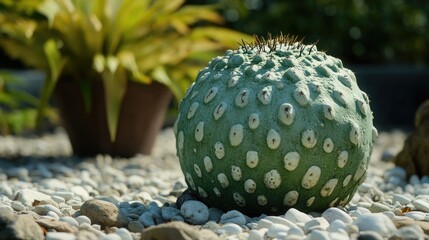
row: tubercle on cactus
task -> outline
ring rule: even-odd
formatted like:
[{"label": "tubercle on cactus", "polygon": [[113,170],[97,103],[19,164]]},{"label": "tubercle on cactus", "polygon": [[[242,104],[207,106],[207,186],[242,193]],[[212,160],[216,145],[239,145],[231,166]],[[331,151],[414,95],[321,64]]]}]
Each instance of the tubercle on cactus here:
[{"label": "tubercle on cactus", "polygon": [[319,40],[310,45],[306,45],[303,43],[304,37],[300,39],[298,36],[293,35],[280,33],[280,35],[273,37],[271,33],[268,33],[266,38],[262,36],[253,35],[255,40],[252,42],[247,42],[241,39],[241,42],[237,42],[240,46],[245,52],[250,52],[256,49],[259,53],[264,52],[271,53],[277,50],[280,45],[286,47],[286,50],[299,50],[299,58],[304,54],[304,50],[309,46],[308,53],[309,55],[311,53],[319,41]]}]

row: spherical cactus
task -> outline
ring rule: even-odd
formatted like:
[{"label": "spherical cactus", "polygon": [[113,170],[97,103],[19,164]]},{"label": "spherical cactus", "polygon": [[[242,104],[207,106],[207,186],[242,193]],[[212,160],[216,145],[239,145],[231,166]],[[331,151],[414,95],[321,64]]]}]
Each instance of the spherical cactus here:
[{"label": "spherical cactus", "polygon": [[306,45],[293,38],[282,36],[265,39],[256,37],[255,43],[243,43],[238,50],[228,50],[225,55],[212,59],[206,67],[200,71],[195,82],[180,104],[178,117],[174,127],[177,141],[177,153],[188,187],[206,203],[225,210],[236,209],[251,215],[265,213],[280,214],[292,207],[306,212],[323,210],[331,206],[343,206],[349,202],[365,175],[377,132],[372,123],[373,119],[367,95],[359,89],[354,74],[343,66],[340,60],[317,50],[315,45]]}]

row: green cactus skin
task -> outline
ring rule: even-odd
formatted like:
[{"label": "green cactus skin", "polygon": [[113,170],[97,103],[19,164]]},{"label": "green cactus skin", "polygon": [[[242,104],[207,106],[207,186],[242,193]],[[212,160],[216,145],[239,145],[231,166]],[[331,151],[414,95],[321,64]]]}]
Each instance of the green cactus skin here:
[{"label": "green cactus skin", "polygon": [[263,213],[270,214],[281,214],[292,207],[305,212],[322,211],[332,206],[345,206],[351,199],[366,172],[377,130],[373,126],[373,118],[367,95],[359,89],[353,72],[343,67],[342,61],[317,50],[315,45],[307,45],[282,36],[277,38],[263,39],[257,38],[255,43],[245,43],[237,50],[228,50],[225,55],[212,59],[206,67],[200,71],[194,84],[189,89],[179,107],[179,115],[174,126],[177,142],[177,153],[188,186],[204,202],[224,210],[236,209],[253,216]]}]

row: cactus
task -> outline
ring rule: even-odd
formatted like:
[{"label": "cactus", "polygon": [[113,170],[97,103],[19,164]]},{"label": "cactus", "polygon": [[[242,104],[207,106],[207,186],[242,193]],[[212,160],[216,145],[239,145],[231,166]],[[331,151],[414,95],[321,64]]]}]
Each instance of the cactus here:
[{"label": "cactus", "polygon": [[354,74],[343,66],[340,60],[317,50],[316,45],[305,45],[295,37],[282,36],[274,37],[256,37],[254,42],[240,44],[239,50],[227,50],[225,55],[214,58],[199,74],[179,106],[179,114],[174,126],[177,142],[177,153],[188,186],[205,203],[225,210],[236,209],[251,215],[266,214],[280,214],[292,207],[306,212],[321,211],[332,206],[344,206],[349,202],[365,175],[377,132],[372,123],[373,119],[367,95],[359,89]]}]

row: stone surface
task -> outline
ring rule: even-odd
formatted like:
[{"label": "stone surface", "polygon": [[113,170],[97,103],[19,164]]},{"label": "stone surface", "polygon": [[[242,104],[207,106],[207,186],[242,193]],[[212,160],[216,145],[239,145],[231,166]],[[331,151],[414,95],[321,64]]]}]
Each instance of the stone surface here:
[{"label": "stone surface", "polygon": [[109,202],[95,199],[86,201],[82,206],[80,210],[82,215],[86,215],[90,219],[92,223],[99,224],[103,227],[111,227],[113,226],[118,227],[122,227],[126,225],[127,221],[125,217],[121,215],[117,206]]},{"label": "stone surface", "polygon": [[26,206],[31,206],[36,205],[43,200],[46,200],[51,198],[50,196],[45,194],[38,191],[33,190],[29,189],[23,189],[18,192],[15,197],[15,200],[19,201]]},{"label": "stone surface", "polygon": [[400,219],[402,220],[397,220],[393,221],[393,222],[397,228],[401,228],[405,226],[409,226],[415,224],[416,224],[422,229],[425,234],[429,234],[429,222],[425,221],[417,221],[410,219]]},{"label": "stone surface", "polygon": [[404,146],[401,152],[396,156],[394,161],[396,165],[405,168],[408,176],[415,174],[419,176],[429,175],[429,161],[427,160],[429,155],[429,100],[427,100],[421,104],[418,109],[415,116],[415,129],[413,133],[406,139]]},{"label": "stone surface", "polygon": [[198,239],[205,240],[216,240],[220,238],[216,234],[209,230],[202,230],[198,231],[198,228],[189,225],[185,223],[179,222],[170,222],[172,223],[167,223],[156,226],[150,227],[144,230],[141,236],[141,239],[162,240],[169,240],[173,239],[178,240],[194,240]]},{"label": "stone surface", "polygon": [[78,228],[69,224],[66,222],[61,221],[53,219],[39,219],[35,221],[41,226],[46,229],[51,229],[55,230],[59,232],[65,232],[74,233],[78,231]]},{"label": "stone surface", "polygon": [[17,215],[12,211],[4,210],[0,212],[0,239],[9,240],[19,240],[23,239],[34,240],[40,240],[44,239],[42,228],[38,225],[30,215]]}]

